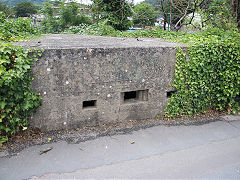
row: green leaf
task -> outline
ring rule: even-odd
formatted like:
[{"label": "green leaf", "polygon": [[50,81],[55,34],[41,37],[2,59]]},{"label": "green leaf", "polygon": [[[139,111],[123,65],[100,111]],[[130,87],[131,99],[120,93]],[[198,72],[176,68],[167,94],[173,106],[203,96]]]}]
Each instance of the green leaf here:
[{"label": "green leaf", "polygon": [[3,109],[4,109],[7,104],[6,102],[2,101],[0,101],[0,108]]}]

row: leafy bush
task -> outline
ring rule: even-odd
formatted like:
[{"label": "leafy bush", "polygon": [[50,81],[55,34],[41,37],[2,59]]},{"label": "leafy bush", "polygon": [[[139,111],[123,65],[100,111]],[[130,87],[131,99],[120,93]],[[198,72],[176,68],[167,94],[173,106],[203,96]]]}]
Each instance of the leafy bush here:
[{"label": "leafy bush", "polygon": [[92,0],[93,2],[92,9],[94,18],[97,22],[101,20],[107,20],[108,25],[110,25],[116,29],[117,30],[127,30],[131,25],[131,21],[127,18],[130,17],[132,15],[131,6],[126,0]]},{"label": "leafy bush", "polygon": [[39,35],[40,33],[35,26],[32,25],[31,20],[27,19],[19,18],[15,21],[10,19],[6,19],[6,16],[2,13],[0,13],[0,80],[0,144],[8,140],[8,135],[13,134],[18,131],[26,129],[29,122],[28,119],[33,113],[36,108],[40,105],[40,97],[35,92],[30,89],[32,78],[30,73],[32,64],[34,59],[37,59],[37,53],[32,53],[32,56],[29,56],[30,50],[24,50],[23,48],[9,44],[6,44],[6,42],[21,39],[25,39],[34,36]]},{"label": "leafy bush", "polygon": [[30,89],[32,78],[30,73],[31,71],[31,67],[33,63],[33,59],[37,59],[37,54],[33,53],[31,58],[29,55],[29,51],[17,46],[15,46],[8,44],[0,44],[0,144],[7,140],[7,136],[16,132],[20,130],[24,130],[29,123],[28,118],[32,115],[34,111],[40,104],[40,96]]},{"label": "leafy bush", "polygon": [[32,36],[40,35],[41,33],[38,29],[37,27],[32,24],[32,20],[28,18],[29,19],[19,18],[15,20],[14,20],[7,18],[6,17],[4,13],[0,12],[0,40],[5,41],[10,41],[22,39]]},{"label": "leafy bush", "polygon": [[[175,74],[175,78],[173,84],[177,91],[171,98],[168,104],[165,112],[168,117],[174,117],[186,115],[192,115],[200,112],[204,112],[209,109],[226,110],[230,113],[236,114],[240,109],[239,94],[240,96],[240,47],[240,35],[238,31],[225,31],[217,29],[210,29],[210,30],[202,32],[193,36],[189,45],[187,53],[180,49],[178,49]],[[182,40],[186,41],[186,38]]]},{"label": "leafy bush", "polygon": [[42,8],[40,12],[44,15],[44,19],[41,21],[40,26],[41,30],[45,33],[51,33],[58,32],[59,30],[59,24],[57,23],[57,19],[54,15],[54,10],[52,5],[48,2],[46,2]]},{"label": "leafy bush", "polygon": [[79,4],[74,1],[70,0],[68,3],[62,2],[61,6],[60,7],[60,13],[59,22],[58,22],[60,26],[62,31],[71,26],[75,26],[79,25],[83,23],[87,24],[91,24],[91,22],[89,18],[83,14],[81,12],[79,8]]},{"label": "leafy bush", "polygon": [[70,33],[85,35],[91,35],[108,36],[116,36],[116,35],[118,32],[112,26],[108,25],[106,25],[106,21],[105,21],[98,24],[86,25],[88,24],[82,24],[78,26],[71,26],[68,30],[67,32]]},{"label": "leafy bush", "polygon": [[50,2],[46,2],[44,6],[42,8],[40,12],[44,15],[44,20],[40,23],[42,31],[45,33],[58,33],[66,31],[70,26],[77,26],[83,24],[91,24],[92,22],[90,18],[86,16],[80,11],[78,3],[77,3],[73,0],[68,1],[64,0],[60,2],[59,3],[59,17],[55,16],[56,12],[55,13],[56,10]]}]

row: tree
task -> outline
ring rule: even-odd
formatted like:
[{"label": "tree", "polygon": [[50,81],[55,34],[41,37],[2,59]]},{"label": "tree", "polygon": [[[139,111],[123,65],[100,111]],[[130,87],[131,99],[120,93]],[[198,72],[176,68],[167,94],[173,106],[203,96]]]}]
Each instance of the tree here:
[{"label": "tree", "polygon": [[37,8],[33,3],[29,2],[22,2],[18,4],[14,7],[14,9],[16,12],[16,16],[19,17],[28,17],[32,15],[33,14],[37,13]]},{"label": "tree", "polygon": [[[44,6],[42,8],[40,12],[44,15],[44,18],[41,24],[42,31],[46,33],[52,33],[61,32],[65,30],[71,26],[77,26],[83,23],[86,24],[91,24],[91,20],[80,11],[79,4],[74,1],[76,0],[71,0],[65,1],[67,0],[61,0],[63,1],[46,2]],[[57,8],[54,8],[54,5],[57,5]],[[60,16],[56,16],[57,13]]]},{"label": "tree", "polygon": [[157,20],[157,12],[154,11],[153,7],[149,4],[142,2],[144,3],[137,4],[134,8],[134,13],[135,13],[133,17],[133,21],[134,25],[142,26],[153,26],[154,24]]},{"label": "tree", "polygon": [[53,5],[48,2],[46,2],[40,11],[44,16],[44,18],[41,22],[40,25],[42,26],[40,26],[43,32],[46,33],[54,33],[59,31],[59,27],[57,26],[59,26],[56,18],[54,15],[54,10]]},{"label": "tree", "polygon": [[0,0],[0,12],[2,12],[6,14],[6,16],[10,16],[14,14],[13,13],[12,9],[10,9],[7,5],[3,4]]},{"label": "tree", "polygon": [[27,2],[32,2],[32,3],[37,5],[41,5],[45,2],[49,0],[1,0],[3,4],[7,4],[9,7],[13,7],[22,2],[29,1]]},{"label": "tree", "polygon": [[227,29],[231,27],[236,26],[235,23],[240,29],[240,0],[155,0],[156,2],[158,1],[161,9],[161,12],[164,16],[164,29],[166,29],[166,24],[169,19],[171,28],[171,29],[175,30],[179,30],[183,25],[187,25],[191,24],[196,14],[200,15],[202,19],[202,27],[209,25],[220,28]]},{"label": "tree", "polygon": [[93,11],[95,14],[95,21],[97,21],[101,20],[108,19],[108,24],[114,27],[115,29],[120,30],[124,30],[128,29],[131,25],[131,21],[127,18],[130,17],[132,15],[131,6],[126,0],[91,0],[93,1],[93,5],[92,7]]},{"label": "tree", "polygon": [[[172,27],[176,30],[178,30],[184,25],[191,24],[196,12],[201,6],[201,4],[206,0],[170,0],[171,9],[172,11],[170,15],[172,19],[176,20],[174,23],[174,27]],[[187,17],[188,14],[192,14],[192,16],[188,22],[187,23],[183,20]]]},{"label": "tree", "polygon": [[[231,0],[208,0],[201,9],[200,12],[202,16],[203,19],[202,24],[203,28],[205,26],[209,26],[218,28],[223,29],[227,29],[237,27],[237,16],[236,9],[234,8]],[[232,6],[232,10],[231,8]]]},{"label": "tree", "polygon": [[60,21],[60,26],[63,30],[68,27],[73,26],[77,26],[82,23],[86,24],[90,24],[91,23],[90,19],[81,13],[79,8],[79,4],[74,1],[76,0],[68,0],[68,2],[65,1],[67,0],[63,0],[61,4],[60,5],[60,13],[59,11],[60,16],[59,23]]},{"label": "tree", "polygon": [[[149,2],[154,3],[151,1],[154,1],[155,6],[159,6],[160,8],[160,15],[161,13],[164,17],[164,30],[166,30],[166,24],[169,23],[172,30],[178,30],[184,25],[186,25],[191,24],[196,14],[199,10],[203,8],[203,5],[207,3],[212,0],[152,0]],[[185,20],[190,14],[191,16],[188,21],[185,21]]]},{"label": "tree", "polygon": [[232,0],[231,5],[232,15],[235,19],[237,24],[237,26],[240,30],[240,0]]}]

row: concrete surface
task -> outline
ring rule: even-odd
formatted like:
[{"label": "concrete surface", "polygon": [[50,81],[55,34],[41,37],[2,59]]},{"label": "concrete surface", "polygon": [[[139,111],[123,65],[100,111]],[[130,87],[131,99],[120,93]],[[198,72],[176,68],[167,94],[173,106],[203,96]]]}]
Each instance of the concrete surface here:
[{"label": "concrete surface", "polygon": [[[132,179],[138,178],[147,179],[167,179],[171,178],[176,179],[240,179],[240,121],[219,121],[199,126],[177,126],[171,127],[159,126],[133,132],[131,134],[117,135],[111,137],[107,136],[90,141],[83,142],[78,144],[68,144],[65,142],[61,142],[30,147],[24,150],[17,155],[9,158],[5,157],[0,159],[0,179],[7,180],[36,179],[84,179],[88,178],[101,179],[115,178]],[[54,148],[46,154],[39,155],[40,151],[52,146]]]},{"label": "concrete surface", "polygon": [[240,116],[236,115],[224,115],[226,116],[222,116],[223,120],[231,122],[232,121],[239,121],[240,120]]},{"label": "concrete surface", "polygon": [[156,38],[138,38],[141,40],[139,41],[135,38],[127,38],[111,37],[95,36],[91,36],[72,34],[53,34],[51,35],[46,35],[39,39],[35,39],[28,41],[15,42],[14,44],[24,46],[22,47],[30,48],[34,47],[40,49],[73,49],[78,48],[76,49],[83,48],[125,48],[142,47],[146,48],[159,47],[168,47],[183,46],[183,44],[167,42],[167,41],[162,39]]},{"label": "concrete surface", "polygon": [[34,78],[32,86],[33,90],[41,94],[43,98],[42,102],[42,106],[38,108],[37,112],[31,120],[30,123],[32,127],[39,128],[43,131],[78,128],[97,125],[104,123],[127,122],[130,120],[152,119],[162,112],[166,105],[168,99],[167,92],[171,92],[174,89],[169,86],[172,82],[174,75],[176,51],[175,47],[181,45],[175,43],[163,42],[158,39],[144,38],[138,41],[134,38],[121,38],[107,37],[87,36],[63,34],[53,34],[41,39],[15,43],[27,48],[34,47],[36,43],[39,48],[45,49],[42,56],[34,65],[32,72]]}]

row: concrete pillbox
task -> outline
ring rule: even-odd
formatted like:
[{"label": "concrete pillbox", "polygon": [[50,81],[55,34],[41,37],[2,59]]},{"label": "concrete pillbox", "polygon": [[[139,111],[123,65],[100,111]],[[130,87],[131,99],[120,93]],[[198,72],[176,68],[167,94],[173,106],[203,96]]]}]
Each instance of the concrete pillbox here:
[{"label": "concrete pillbox", "polygon": [[63,34],[57,34],[30,41],[14,43],[27,48],[33,48],[44,49],[43,55],[34,65],[32,72],[34,79],[32,87],[35,91],[40,92],[43,97],[42,102],[42,106],[38,108],[37,112],[31,120],[31,126],[35,128],[39,128],[44,131],[72,128],[97,125],[103,123],[126,122],[130,120],[138,120],[151,118],[155,118],[157,114],[163,111],[168,99],[167,95],[173,90],[170,86],[174,76],[175,62],[176,52],[175,47],[183,45],[168,42],[164,42],[159,39],[144,38],[140,39],[90,36],[71,35]]}]

